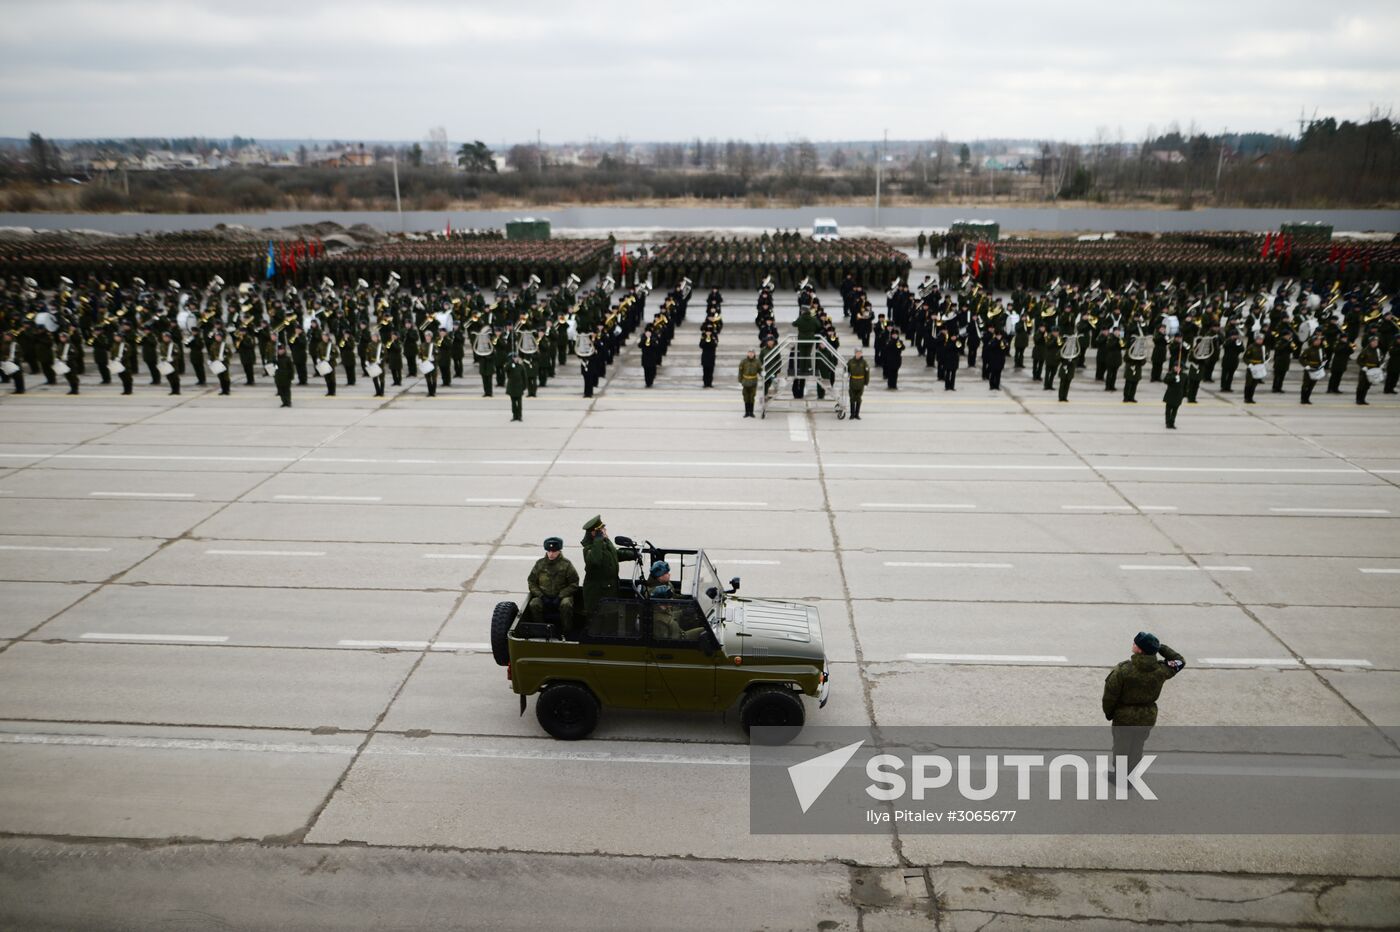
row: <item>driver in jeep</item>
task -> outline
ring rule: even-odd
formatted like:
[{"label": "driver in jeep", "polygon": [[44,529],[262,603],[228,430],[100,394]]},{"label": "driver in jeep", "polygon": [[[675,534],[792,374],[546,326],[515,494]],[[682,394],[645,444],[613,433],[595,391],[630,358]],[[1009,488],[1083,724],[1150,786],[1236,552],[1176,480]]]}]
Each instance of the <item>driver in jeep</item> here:
[{"label": "driver in jeep", "polygon": [[[663,640],[697,640],[704,631],[703,627],[681,629],[678,619],[683,617],[685,606],[660,604],[653,601],[653,637]],[[652,565],[646,585],[651,600],[672,600],[686,598],[672,585],[669,563],[658,559]]]},{"label": "driver in jeep", "polygon": [[562,556],[563,540],[558,537],[549,537],[544,542],[545,556],[537,561],[528,576],[529,598],[525,612],[532,621],[545,622],[544,610],[546,606],[557,606],[562,635],[568,637],[574,634],[574,600],[579,588],[579,575],[570,561]]}]

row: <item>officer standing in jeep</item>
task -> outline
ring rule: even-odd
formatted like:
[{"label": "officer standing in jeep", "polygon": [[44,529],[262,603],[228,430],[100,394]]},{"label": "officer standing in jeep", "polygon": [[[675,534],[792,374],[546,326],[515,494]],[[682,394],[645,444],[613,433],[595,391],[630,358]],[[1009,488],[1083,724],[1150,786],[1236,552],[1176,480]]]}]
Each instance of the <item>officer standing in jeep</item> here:
[{"label": "officer standing in jeep", "polygon": [[[1113,764],[1116,768],[1119,756],[1125,757],[1129,773],[1136,767],[1142,756],[1146,740],[1157,719],[1157,701],[1164,683],[1185,667],[1185,659],[1149,632],[1139,632],[1133,640],[1131,657],[1115,666],[1106,679],[1102,702],[1104,716],[1112,723],[1113,741]],[[1116,778],[1115,771],[1110,769],[1109,778],[1112,783]]]},{"label": "officer standing in jeep", "polygon": [[578,574],[572,563],[562,555],[563,541],[558,537],[549,537],[543,543],[546,555],[535,563],[528,577],[529,598],[525,613],[534,622],[545,622],[544,611],[547,606],[557,607],[562,634],[567,637],[574,634],[574,607],[575,597],[580,588]]},{"label": "officer standing in jeep", "polygon": [[618,549],[608,537],[606,526],[600,517],[596,515],[583,525],[584,535],[581,543],[584,553],[585,576],[582,588],[585,612],[591,616],[597,610],[600,600],[616,593],[619,576],[619,563],[621,559],[636,560],[637,552],[629,548]]}]

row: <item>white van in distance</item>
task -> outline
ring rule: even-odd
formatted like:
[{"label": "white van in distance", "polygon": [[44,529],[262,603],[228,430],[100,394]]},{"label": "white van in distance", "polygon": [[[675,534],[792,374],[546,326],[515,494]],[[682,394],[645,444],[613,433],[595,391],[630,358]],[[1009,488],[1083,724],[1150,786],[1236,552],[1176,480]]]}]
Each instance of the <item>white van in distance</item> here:
[{"label": "white van in distance", "polygon": [[835,241],[841,238],[836,220],[832,218],[818,218],[814,220],[811,239],[816,242]]}]

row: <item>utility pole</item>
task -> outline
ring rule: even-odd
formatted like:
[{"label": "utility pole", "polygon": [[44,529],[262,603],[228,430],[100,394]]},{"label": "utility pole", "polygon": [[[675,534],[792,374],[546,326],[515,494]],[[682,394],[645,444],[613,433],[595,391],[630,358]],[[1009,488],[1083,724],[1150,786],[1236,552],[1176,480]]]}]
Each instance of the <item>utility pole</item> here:
[{"label": "utility pole", "polygon": [[880,210],[881,188],[883,165],[886,157],[886,153],[888,138],[888,130],[884,130],[884,140],[877,161],[876,183],[875,196],[875,227],[880,227]]},{"label": "utility pole", "polygon": [[400,230],[401,234],[405,232],[405,224],[402,210],[399,181],[397,166],[397,153],[395,149],[392,160],[396,206],[400,221]]},{"label": "utility pole", "polygon": [[1226,135],[1229,128],[1225,128],[1221,135],[1219,152],[1215,182],[1215,195],[1218,199],[1219,194],[1220,182],[1223,165],[1223,161],[1225,150]]}]

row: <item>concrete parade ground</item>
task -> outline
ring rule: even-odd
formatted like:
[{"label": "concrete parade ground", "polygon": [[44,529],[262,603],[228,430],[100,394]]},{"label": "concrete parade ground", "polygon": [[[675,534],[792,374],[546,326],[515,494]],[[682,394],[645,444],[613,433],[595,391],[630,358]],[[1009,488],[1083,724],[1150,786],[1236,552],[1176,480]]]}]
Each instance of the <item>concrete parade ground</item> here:
[{"label": "concrete parade ground", "polygon": [[[224,398],[187,380],[181,397],[139,382],[130,398],[88,376],[77,398],[33,378],[26,396],[0,395],[0,927],[18,929],[433,928],[953,930],[1110,929],[1177,922],[1201,928],[1394,928],[1400,920],[1400,840],[1393,836],[1162,835],[1066,836],[878,833],[832,837],[750,833],[746,739],[733,716],[606,711],[592,740],[555,742],[520,707],[486,643],[492,605],[521,596],[544,537],[558,534],[581,571],[581,524],[601,512],[613,534],[706,550],[747,595],[817,605],[833,670],[831,703],[807,708],[809,724],[1100,725],[1103,678],[1144,628],[1186,656],[1190,666],[1164,689],[1160,725],[1400,725],[1400,397],[1372,391],[1370,408],[1353,404],[1354,366],[1339,397],[1319,391],[1300,407],[1296,365],[1281,396],[1262,385],[1254,407],[1208,383],[1165,431],[1160,386],[1144,381],[1133,406],[1081,371],[1065,404],[1009,363],[998,394],[966,368],[949,394],[909,349],[896,392],[873,373],[860,421],[840,420],[813,392],[744,420],[735,366],[754,338],[752,292],[727,292],[716,387],[700,388],[698,334],[705,295],[699,286],[654,388],[645,389],[634,338],[594,399],[582,399],[576,360],[524,405],[524,424],[512,424],[504,390],[484,399],[474,370],[430,400],[417,378],[377,400],[366,378],[329,399],[314,379],[280,410],[269,378]],[[845,352],[857,345],[829,292]],[[779,321],[795,316],[790,292],[780,296]]]}]

